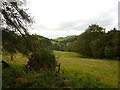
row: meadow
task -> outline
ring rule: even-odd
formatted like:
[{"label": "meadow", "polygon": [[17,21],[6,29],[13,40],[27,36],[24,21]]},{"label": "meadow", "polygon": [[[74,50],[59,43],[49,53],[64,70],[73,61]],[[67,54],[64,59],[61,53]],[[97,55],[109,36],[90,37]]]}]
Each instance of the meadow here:
[{"label": "meadow", "polygon": [[[40,87],[53,87],[53,88],[57,87],[82,88],[117,88],[118,86],[118,61],[112,60],[95,59],[84,57],[83,56],[73,52],[54,51],[54,53],[57,59],[58,63],[60,63],[61,67],[60,74],[61,79],[59,79],[56,81],[53,77],[48,74],[45,73],[41,75],[42,74],[31,72],[28,73],[24,72],[24,70],[22,64],[26,64],[28,60],[23,56],[20,54],[16,54],[14,58],[14,61],[10,61],[8,56],[3,56],[3,59],[7,60],[5,61],[9,63],[10,63],[13,68],[14,69],[8,70],[9,69],[4,69],[3,74],[3,78],[7,78],[3,80],[4,86],[5,87],[14,87],[14,86],[19,88],[20,87]],[[17,80],[18,81],[16,85],[18,86],[15,86],[14,84]],[[6,80],[11,76],[10,81]],[[15,70],[14,73],[10,73],[14,70]],[[17,79],[14,81],[12,80],[15,78]],[[45,77],[45,79],[41,79],[44,77]],[[13,85],[11,82],[14,82]],[[50,84],[53,83],[53,85]],[[48,81],[43,81],[46,80]],[[15,77],[13,77],[14,75]],[[42,85],[41,83],[42,81]],[[57,81],[57,85],[56,83]],[[51,78],[48,78],[49,77]],[[60,81],[61,80],[63,81]],[[9,85],[10,84],[12,85]],[[47,85],[48,84],[50,85]],[[55,86],[56,85],[58,86]]]},{"label": "meadow", "polygon": [[60,58],[58,60],[60,64],[61,62],[61,71],[65,73],[63,74],[67,77],[75,77],[73,78],[82,77],[91,77],[96,80],[107,84],[112,85],[117,87],[118,85],[118,61],[111,60],[95,59],[91,59],[83,57],[83,56],[73,52],[67,52],[55,51],[56,56],[59,55],[60,55]]}]

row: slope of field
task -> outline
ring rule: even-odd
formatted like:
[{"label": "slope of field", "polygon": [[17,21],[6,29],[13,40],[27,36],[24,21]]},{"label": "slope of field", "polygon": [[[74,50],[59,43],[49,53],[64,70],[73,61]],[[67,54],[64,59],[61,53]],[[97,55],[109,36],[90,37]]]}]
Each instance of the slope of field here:
[{"label": "slope of field", "polygon": [[58,41],[59,42],[71,39],[77,37],[74,35],[71,36],[61,37],[53,39],[54,40]]},{"label": "slope of field", "polygon": [[[100,82],[110,85],[117,87],[118,87],[118,61],[110,60],[93,59],[86,58],[76,53],[72,52],[66,52],[58,51],[54,51],[54,53],[56,57],[56,58],[61,65],[61,77],[68,78],[76,78],[74,79],[80,78],[84,78],[89,77],[99,82]],[[8,56],[4,56],[3,54],[3,60],[4,60],[10,63],[15,64],[26,64],[28,60],[28,59],[23,56],[20,54],[16,54],[13,61],[9,60]]]},{"label": "slope of field", "polygon": [[13,60],[12,62],[10,59],[10,55],[2,55],[2,60],[6,61],[7,63],[16,64],[27,64],[28,60],[26,57],[19,53],[15,54],[14,53]]},{"label": "slope of field", "polygon": [[64,52],[58,51],[54,51],[56,56],[56,57],[60,55],[59,59],[58,60],[59,63],[61,63],[61,72],[63,76],[70,77],[75,77],[73,78],[82,77],[91,77],[97,81],[99,81],[110,85],[117,86],[118,86],[118,61],[108,60],[93,59],[81,58],[83,57],[79,55],[79,54],[71,52]]}]

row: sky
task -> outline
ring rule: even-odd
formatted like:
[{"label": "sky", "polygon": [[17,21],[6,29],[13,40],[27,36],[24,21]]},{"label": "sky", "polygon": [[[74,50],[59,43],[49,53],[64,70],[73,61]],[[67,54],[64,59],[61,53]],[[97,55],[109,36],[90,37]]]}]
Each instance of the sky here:
[{"label": "sky", "polygon": [[34,16],[34,20],[35,22],[32,26],[29,31],[32,34],[37,34],[48,38],[52,38],[63,37],[71,35],[79,35],[83,32],[84,32],[87,27],[92,24],[97,24],[102,27],[107,29],[106,30],[106,31],[110,30],[115,27],[118,28],[118,4],[119,0],[27,0],[27,5],[26,7],[30,9],[28,11],[33,18]]}]

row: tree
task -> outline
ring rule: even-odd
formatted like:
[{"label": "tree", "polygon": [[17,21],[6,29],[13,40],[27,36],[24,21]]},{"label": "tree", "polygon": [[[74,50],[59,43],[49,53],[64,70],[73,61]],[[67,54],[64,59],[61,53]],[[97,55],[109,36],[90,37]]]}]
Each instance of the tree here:
[{"label": "tree", "polygon": [[6,29],[5,28],[2,32],[2,34],[4,37],[3,39],[2,37],[2,42],[3,52],[6,53],[6,52],[10,54],[11,56],[11,60],[13,60],[13,53],[14,55],[17,51],[18,45],[19,47],[20,41],[19,37],[14,31],[10,31]]},{"label": "tree", "polygon": [[2,4],[1,10],[0,12],[2,15],[3,27],[0,27],[4,29],[2,29],[3,35],[3,40],[4,44],[3,45],[3,49],[12,55],[12,54],[17,52],[18,51],[24,55],[26,55],[29,60],[27,66],[35,70],[42,68],[45,69],[54,70],[56,65],[55,57],[54,56],[51,51],[47,48],[43,47],[40,38],[36,35],[29,35],[28,30],[28,26],[33,23],[33,21],[31,17],[27,14],[25,9],[21,6],[24,4],[20,1],[14,2],[3,1]]},{"label": "tree", "polygon": [[22,1],[18,1],[18,0],[15,2],[9,2],[5,0],[6,1],[2,1],[2,3],[0,4],[2,4],[0,12],[2,15],[2,26],[3,24],[4,28],[8,28],[8,30],[14,31],[19,33],[22,34],[27,34],[28,32],[27,33],[27,28],[28,24],[31,25],[29,24],[34,22],[33,21],[31,17],[27,14],[25,9],[22,7],[23,3]]},{"label": "tree", "polygon": [[105,29],[99,26],[100,25],[93,24],[89,26],[86,30],[86,32],[101,32],[105,33]]},{"label": "tree", "polygon": [[29,58],[29,60],[27,64],[27,67],[32,70],[38,70],[42,69],[47,70],[54,71],[57,64],[56,59],[55,61],[55,57],[52,53],[52,51],[45,48],[43,48],[39,47],[38,50],[37,49],[34,53],[33,51],[31,55]]},{"label": "tree", "polygon": [[[75,44],[74,48],[75,46],[76,48],[75,47],[76,51],[77,52],[81,54],[86,56],[93,57],[93,52],[92,54],[93,50],[92,51],[93,47],[91,48],[92,43],[93,45],[93,41],[99,39],[101,35],[103,35],[105,33],[105,29],[99,26],[99,25],[94,24],[92,25],[91,25],[87,28],[85,32],[80,35],[79,35],[78,39],[74,42]],[[95,46],[95,43],[94,44]]]},{"label": "tree", "polygon": [[39,35],[34,34],[36,35],[33,35],[37,37],[39,41],[42,45],[43,46],[46,48],[50,48],[52,44],[50,39],[47,38]]},{"label": "tree", "polygon": [[2,15],[1,18],[1,23],[0,30],[1,28],[3,35],[2,33],[3,48],[2,47],[3,51],[5,51],[11,54],[11,59],[12,61],[12,57],[15,52],[16,54],[16,52],[18,48],[20,43],[19,44],[20,40],[18,38],[19,36],[17,35],[21,35],[24,36],[24,34],[28,34],[27,28],[28,24],[29,24],[29,25],[33,23],[33,19],[27,14],[25,9],[24,9],[22,5],[25,3],[22,1],[18,1],[18,0],[15,2],[10,2],[6,0],[5,0],[1,2],[1,7],[0,14]]},{"label": "tree", "polygon": [[84,33],[81,34],[78,38],[75,43],[75,47],[77,47],[76,50],[78,51],[75,51],[83,55],[88,56],[92,56],[91,51],[90,45],[88,44],[92,41],[89,39],[91,39],[89,35],[88,34],[84,32]]},{"label": "tree", "polygon": [[120,59],[120,53],[119,55],[120,51],[120,31],[119,31],[114,28],[114,29],[108,32],[106,36],[108,44],[107,42],[107,44],[105,48],[105,54],[106,58],[113,59]]},{"label": "tree", "polygon": [[90,45],[91,46],[92,54],[94,58],[105,58],[105,52],[104,54],[105,47],[107,43],[105,41],[105,37],[104,39],[105,35],[102,35],[101,37],[97,39],[92,41]]},{"label": "tree", "polygon": [[92,25],[88,27],[85,32],[80,35],[79,35],[78,39],[71,45],[74,45],[74,48],[73,49],[77,52],[85,56],[87,56],[97,58],[115,59],[119,60],[120,58],[120,31],[115,28],[107,33],[105,33],[104,29],[101,27],[97,25]]}]

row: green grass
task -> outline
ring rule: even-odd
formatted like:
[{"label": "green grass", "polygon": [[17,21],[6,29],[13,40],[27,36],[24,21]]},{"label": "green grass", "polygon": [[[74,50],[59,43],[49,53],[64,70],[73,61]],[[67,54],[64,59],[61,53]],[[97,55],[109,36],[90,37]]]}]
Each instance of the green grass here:
[{"label": "green grass", "polygon": [[105,83],[106,84],[112,85],[116,87],[118,87],[118,61],[111,60],[107,60],[93,59],[79,58],[82,57],[78,54],[73,52],[67,52],[55,51],[55,55],[57,56],[60,55],[60,58],[58,60],[60,64],[61,62],[61,70],[63,74],[61,75],[68,77],[72,77],[76,78],[81,77],[85,77],[89,76],[93,78],[94,80]]},{"label": "green grass", "polygon": [[24,67],[23,66],[23,65],[14,64],[10,64],[11,66],[11,68],[4,69],[3,72],[3,83],[2,81],[3,88],[113,88],[115,87],[105,84],[104,84],[100,82],[98,82],[94,80],[89,76],[80,78],[75,78],[71,77],[73,78],[67,77],[58,77],[60,76],[55,77],[52,73],[47,71],[41,70],[38,72],[30,71],[26,71]]},{"label": "green grass", "polygon": [[2,55],[2,59],[9,63],[14,64],[27,64],[28,60],[26,57],[19,53],[15,54],[13,54],[13,61],[10,60],[10,55]]},{"label": "green grass", "polygon": [[2,75],[3,73],[2,79],[3,77],[2,84],[3,88],[45,88],[43,87],[48,88],[53,87],[51,86],[55,84],[59,82],[54,78],[52,73],[42,70],[38,71],[40,72],[30,71],[26,71],[25,67],[23,65],[19,64],[10,64],[11,67],[9,68],[3,69]]},{"label": "green grass", "polygon": [[10,63],[11,67],[12,68],[4,69],[3,72],[3,87],[7,87],[8,88],[12,87],[21,88],[19,87],[26,88],[24,87],[33,88],[47,87],[52,88],[58,87],[77,88],[111,88],[118,87],[118,61],[110,60],[92,59],[86,58],[76,53],[72,52],[68,52],[54,51],[55,56],[58,57],[59,55],[61,56],[57,59],[60,64],[61,62],[61,70],[60,77],[55,77],[51,74],[49,72],[45,72],[43,71],[39,73],[34,72],[30,71],[26,71],[23,65],[21,64],[26,64],[28,60],[28,59],[23,56],[20,54],[16,54],[13,61],[11,61],[10,62],[8,54],[7,56],[3,56],[3,59]]},{"label": "green grass", "polygon": [[53,40],[56,40],[60,42],[61,41],[67,40],[68,39],[76,37],[73,35],[69,36],[56,38]]}]

